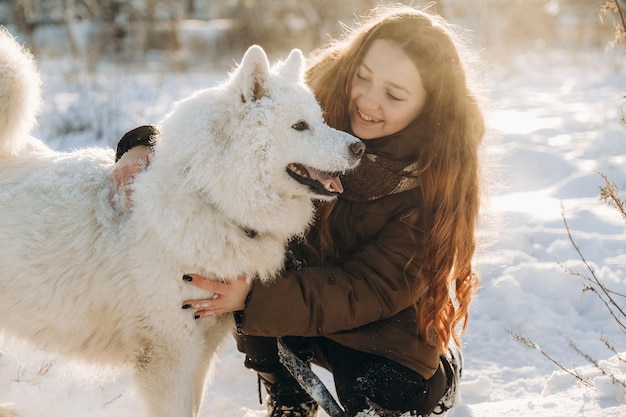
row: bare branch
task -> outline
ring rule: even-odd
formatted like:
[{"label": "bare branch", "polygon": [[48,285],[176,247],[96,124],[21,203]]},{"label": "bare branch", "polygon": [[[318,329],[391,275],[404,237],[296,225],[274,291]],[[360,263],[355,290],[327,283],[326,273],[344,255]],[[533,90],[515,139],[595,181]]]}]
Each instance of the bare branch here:
[{"label": "bare branch", "polygon": [[626,358],[621,356],[623,355],[622,354],[618,352],[616,348],[611,344],[607,338],[603,337],[602,336],[601,340],[610,351],[613,352],[620,362],[625,363],[626,363]]},{"label": "bare branch", "polygon": [[603,179],[605,183],[605,186],[600,186],[601,195],[600,196],[600,200],[606,202],[610,206],[617,208],[626,222],[626,202],[620,199],[618,189],[615,183],[610,181],[607,176],[603,173],[599,171],[599,174]]},{"label": "bare branch", "polygon": [[568,339],[569,346],[576,352],[584,358],[590,363],[604,375],[610,377],[614,384],[620,385],[626,388],[626,381],[620,380],[612,373],[607,372],[605,369],[600,366],[598,362],[589,355],[581,351],[574,342],[570,339]]},{"label": "bare branch", "polygon": [[626,22],[620,5],[618,0],[614,0],[615,6],[618,13],[621,19],[622,24],[622,28],[625,32],[626,30]]},{"label": "bare branch", "polygon": [[[595,284],[598,288],[594,287],[593,291],[597,294],[599,299],[604,303],[612,317],[613,317],[623,332],[626,332],[626,327],[618,316],[614,311],[615,308],[619,313],[619,317],[626,317],[626,313],[622,309],[615,301],[612,296],[610,291],[602,284],[596,275],[594,270],[584,256],[573,238],[566,218],[564,212],[563,205],[561,205],[562,209],[562,216],[569,239],[585,266],[590,273],[592,278],[585,276],[586,279],[594,285]],[[586,292],[592,289],[587,287]]]},{"label": "bare branch", "polygon": [[514,340],[518,341],[527,346],[538,351],[546,358],[553,363],[562,370],[572,376],[579,380],[581,383],[590,388],[595,389],[595,388],[591,380],[581,377],[575,370],[571,370],[566,368],[557,361],[550,356],[536,343],[530,339],[516,332],[508,330],[506,331],[512,336]]}]

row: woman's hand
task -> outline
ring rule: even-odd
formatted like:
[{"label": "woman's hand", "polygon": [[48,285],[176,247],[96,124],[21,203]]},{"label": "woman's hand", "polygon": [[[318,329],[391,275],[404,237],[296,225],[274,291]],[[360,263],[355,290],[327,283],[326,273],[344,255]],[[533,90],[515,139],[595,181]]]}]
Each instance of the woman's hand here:
[{"label": "woman's hand", "polygon": [[218,281],[207,279],[198,275],[190,274],[184,276],[183,279],[196,287],[213,292],[215,294],[212,299],[198,300],[188,300],[183,303],[182,309],[194,309],[194,318],[199,318],[238,311],[244,309],[246,300],[252,286],[252,280],[249,280],[244,274],[233,280],[225,281]]},{"label": "woman's hand", "polygon": [[112,198],[113,205],[116,206],[116,198],[123,194],[126,202],[126,206],[129,210],[133,207],[132,196],[132,190],[130,185],[138,173],[146,169],[149,163],[152,152],[147,146],[139,146],[131,147],[116,163],[111,173],[111,178],[113,182],[115,195]]}]

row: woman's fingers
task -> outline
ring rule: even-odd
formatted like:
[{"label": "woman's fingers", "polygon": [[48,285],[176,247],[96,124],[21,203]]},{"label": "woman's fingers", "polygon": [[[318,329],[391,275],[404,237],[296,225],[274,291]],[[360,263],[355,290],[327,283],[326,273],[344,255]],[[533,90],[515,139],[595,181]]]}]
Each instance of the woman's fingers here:
[{"label": "woman's fingers", "polygon": [[183,280],[197,287],[214,293],[213,297],[209,299],[193,300],[187,300],[183,302],[182,309],[188,309],[194,312],[194,316],[198,318],[227,313],[242,310],[245,306],[245,302],[251,288],[252,283],[243,275],[232,280],[222,281],[211,280],[195,274],[187,274],[183,276]]},{"label": "woman's fingers", "polygon": [[183,280],[196,287],[209,291],[220,294],[225,291],[227,291],[228,283],[224,281],[220,281],[206,278],[202,276],[195,274],[183,274]]},{"label": "woman's fingers", "polygon": [[151,152],[147,146],[136,146],[126,152],[114,166],[110,176],[113,182],[115,191],[117,193],[123,192],[127,207],[132,209],[132,190],[130,186],[137,174],[146,168],[150,160]]}]

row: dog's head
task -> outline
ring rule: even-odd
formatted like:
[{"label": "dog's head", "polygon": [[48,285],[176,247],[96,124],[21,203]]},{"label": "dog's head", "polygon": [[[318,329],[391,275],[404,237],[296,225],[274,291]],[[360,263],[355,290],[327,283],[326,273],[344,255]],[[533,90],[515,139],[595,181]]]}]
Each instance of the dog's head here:
[{"label": "dog's head", "polygon": [[155,150],[154,165],[163,155],[176,170],[172,175],[181,175],[185,187],[201,194],[222,210],[237,218],[249,218],[254,211],[280,210],[280,204],[294,204],[294,200],[310,202],[312,198],[331,199],[343,190],[337,174],[356,167],[365,148],[361,140],[325,125],[320,107],[304,80],[305,64],[302,52],[294,49],[285,61],[271,66],[263,49],[252,45],[245,54],[241,63],[221,85],[199,92],[177,104],[160,126],[161,135]]}]

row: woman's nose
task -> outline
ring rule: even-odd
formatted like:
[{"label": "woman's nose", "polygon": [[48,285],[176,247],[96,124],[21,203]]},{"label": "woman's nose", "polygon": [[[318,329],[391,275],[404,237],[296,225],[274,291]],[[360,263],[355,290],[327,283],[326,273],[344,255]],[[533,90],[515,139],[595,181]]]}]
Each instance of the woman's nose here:
[{"label": "woman's nose", "polygon": [[372,110],[377,108],[378,104],[378,100],[377,100],[375,91],[373,91],[373,88],[369,88],[363,90],[357,101],[359,107],[364,110]]}]

